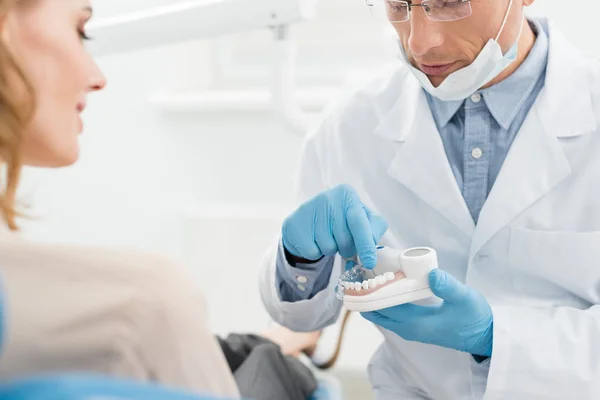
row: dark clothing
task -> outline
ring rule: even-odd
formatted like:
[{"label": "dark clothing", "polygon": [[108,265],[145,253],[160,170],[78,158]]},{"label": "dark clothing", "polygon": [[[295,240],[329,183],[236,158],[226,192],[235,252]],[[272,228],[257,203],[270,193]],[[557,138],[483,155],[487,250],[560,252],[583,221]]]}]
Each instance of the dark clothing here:
[{"label": "dark clothing", "polygon": [[248,334],[247,335],[231,334],[226,339],[218,338],[219,342],[239,388],[242,397],[254,400],[306,400],[317,390],[317,382],[311,370],[296,358],[283,355],[278,345],[260,336]]}]

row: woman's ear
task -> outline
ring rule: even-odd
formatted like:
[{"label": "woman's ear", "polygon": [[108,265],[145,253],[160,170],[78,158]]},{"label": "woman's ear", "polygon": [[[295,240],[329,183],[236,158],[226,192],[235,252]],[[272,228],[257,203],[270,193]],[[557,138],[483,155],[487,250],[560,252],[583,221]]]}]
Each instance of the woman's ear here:
[{"label": "woman's ear", "polygon": [[15,29],[17,26],[17,21],[15,9],[14,7],[10,7],[9,9],[2,13],[0,13],[0,39],[4,45],[8,48],[13,48],[17,45],[14,42],[16,38]]},{"label": "woman's ear", "polygon": [[0,15],[0,39],[4,44],[8,43],[10,39],[9,28],[10,11],[7,12]]}]

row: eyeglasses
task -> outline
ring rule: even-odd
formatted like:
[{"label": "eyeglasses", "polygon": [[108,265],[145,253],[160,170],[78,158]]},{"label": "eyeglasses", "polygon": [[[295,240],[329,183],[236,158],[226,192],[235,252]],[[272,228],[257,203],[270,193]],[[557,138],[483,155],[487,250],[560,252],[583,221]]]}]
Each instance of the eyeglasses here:
[{"label": "eyeglasses", "polygon": [[418,4],[413,4],[412,1],[390,0],[366,0],[366,4],[370,9],[372,14],[377,19],[394,23],[404,22],[408,21],[413,7],[422,7],[429,19],[433,21],[456,21],[468,17],[472,15],[471,0],[425,0]]}]

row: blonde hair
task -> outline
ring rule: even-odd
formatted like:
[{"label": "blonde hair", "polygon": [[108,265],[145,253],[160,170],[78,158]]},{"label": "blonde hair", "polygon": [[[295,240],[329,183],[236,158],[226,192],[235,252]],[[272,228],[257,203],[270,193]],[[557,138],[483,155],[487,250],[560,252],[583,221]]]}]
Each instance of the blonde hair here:
[{"label": "blonde hair", "polygon": [[[32,118],[35,107],[35,100],[33,88],[25,73],[4,41],[0,40],[0,155],[4,168],[4,179],[0,191],[0,212],[7,226],[12,230],[17,230],[16,218],[20,215],[16,208],[16,196],[22,165],[22,145],[25,129]],[[5,24],[7,13],[19,0],[0,0],[0,28],[5,29]]]}]

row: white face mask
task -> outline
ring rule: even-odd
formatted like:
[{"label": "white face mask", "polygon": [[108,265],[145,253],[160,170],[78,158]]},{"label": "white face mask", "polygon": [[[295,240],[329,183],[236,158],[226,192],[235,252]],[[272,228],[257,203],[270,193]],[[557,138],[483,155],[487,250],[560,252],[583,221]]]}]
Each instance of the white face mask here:
[{"label": "white face mask", "polygon": [[525,18],[523,18],[520,32],[514,45],[513,45],[504,56],[498,40],[503,30],[509,16],[513,1],[511,0],[509,4],[507,12],[499,32],[495,39],[490,39],[474,61],[468,66],[454,72],[447,77],[438,87],[434,87],[426,74],[412,66],[401,44],[400,47],[402,59],[408,66],[425,90],[427,90],[431,95],[436,97],[443,101],[464,100],[470,96],[505,70],[510,64],[516,60],[518,53],[518,43],[524,24]]}]

